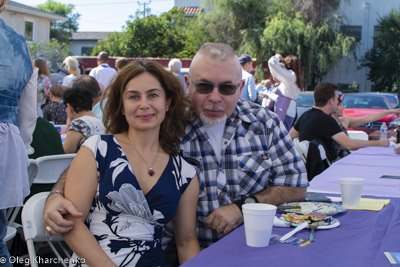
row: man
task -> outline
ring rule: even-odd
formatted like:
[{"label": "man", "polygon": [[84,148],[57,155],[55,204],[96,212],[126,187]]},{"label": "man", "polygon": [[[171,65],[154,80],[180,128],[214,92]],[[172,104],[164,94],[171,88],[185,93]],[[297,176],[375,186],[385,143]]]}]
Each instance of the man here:
[{"label": "man", "polygon": [[180,60],[175,58],[169,61],[168,66],[169,70],[175,74],[180,80],[184,89],[185,94],[187,94],[187,86],[185,82],[184,75],[181,73],[182,63]]},{"label": "man", "polygon": [[116,58],[115,65],[117,69],[117,72],[120,72],[121,69],[129,64],[129,60],[127,58],[123,57],[119,57],[117,60]]},{"label": "man", "polygon": [[387,139],[372,141],[350,139],[341,129],[338,123],[329,115],[335,112],[338,104],[338,86],[335,84],[326,82],[322,82],[316,86],[314,93],[315,107],[305,112],[290,131],[290,135],[292,139],[299,137],[300,141],[306,140],[311,141],[316,139],[323,142],[327,150],[327,154],[330,160],[336,160],[335,141],[344,147],[349,150],[355,150],[362,147],[369,146],[389,146],[389,141]]},{"label": "man", "polygon": [[109,84],[116,74],[116,71],[108,65],[109,59],[108,53],[104,51],[103,51],[98,54],[97,63],[98,63],[98,67],[94,68],[90,71],[89,75],[95,78],[98,82],[100,84],[106,88],[107,88]]},{"label": "man", "polygon": [[96,79],[90,76],[86,75],[82,75],[75,79],[72,84],[73,87],[85,88],[91,91],[94,97],[93,98],[93,105],[91,106],[95,106],[101,99],[102,93],[102,91],[99,84],[96,80]]},{"label": "man", "polygon": [[[308,183],[303,162],[295,150],[293,144],[282,123],[276,115],[259,106],[246,101],[239,101],[244,82],[241,77],[241,70],[238,58],[232,48],[226,44],[210,43],[203,45],[193,59],[189,74],[185,76],[188,92],[193,105],[194,117],[187,127],[181,143],[182,155],[189,162],[197,166],[197,173],[200,183],[200,192],[197,210],[197,232],[201,247],[207,247],[244,223],[241,208],[244,203],[259,202],[277,205],[287,202],[304,200]],[[82,216],[72,205],[59,194],[55,193],[50,196],[47,202],[44,217],[44,224],[52,228],[51,233],[70,231],[73,227],[72,222],[65,221],[60,214],[69,212],[74,216]],[[63,186],[60,182],[53,189],[62,192]]]},{"label": "man", "polygon": [[257,98],[257,93],[255,89],[255,83],[254,76],[250,73],[252,69],[252,61],[251,57],[247,54],[244,54],[239,57],[239,61],[241,65],[242,71],[242,79],[244,79],[245,83],[243,89],[242,88],[241,98],[245,100],[253,101],[254,102]]}]

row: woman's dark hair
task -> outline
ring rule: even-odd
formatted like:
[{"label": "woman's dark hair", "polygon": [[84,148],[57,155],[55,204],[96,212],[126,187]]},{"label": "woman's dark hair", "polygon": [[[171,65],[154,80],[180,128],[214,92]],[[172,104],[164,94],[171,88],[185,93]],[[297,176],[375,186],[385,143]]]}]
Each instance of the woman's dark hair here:
[{"label": "woman's dark hair", "polygon": [[36,58],[34,63],[35,65],[39,70],[38,74],[41,75],[45,75],[49,77],[50,77],[50,73],[49,68],[45,59],[41,58]]},{"label": "woman's dark hair", "polygon": [[[186,109],[191,105],[184,92],[183,88],[181,84],[172,73],[166,70],[159,63],[152,61],[140,61],[132,62],[123,68],[118,74],[115,80],[108,86],[108,99],[103,110],[103,122],[107,133],[116,134],[126,132],[129,127],[128,123],[125,117],[122,113],[123,107],[123,95],[126,86],[129,81],[143,73],[148,73],[155,77],[160,83],[165,92],[167,100],[171,100],[169,108],[164,120],[161,124],[159,138],[161,148],[167,153],[171,155],[176,155],[179,147],[180,141],[179,137],[183,134],[187,123]],[[101,102],[100,106],[104,105]]]},{"label": "woman's dark hair", "polygon": [[65,91],[63,95],[63,100],[65,105],[69,104],[70,105],[72,106],[73,110],[77,113],[81,112],[82,111],[90,111],[92,110],[93,100],[93,94],[90,90],[73,86]]},{"label": "woman's dark hair", "polygon": [[285,68],[291,70],[295,73],[296,77],[296,83],[299,89],[301,90],[303,89],[303,85],[301,75],[301,65],[300,61],[296,56],[292,55],[287,55],[284,60],[285,62]]}]

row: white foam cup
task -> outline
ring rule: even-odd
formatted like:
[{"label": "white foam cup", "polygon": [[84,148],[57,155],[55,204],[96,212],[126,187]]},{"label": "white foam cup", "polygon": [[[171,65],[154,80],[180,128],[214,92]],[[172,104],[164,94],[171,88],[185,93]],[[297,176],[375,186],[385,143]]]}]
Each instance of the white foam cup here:
[{"label": "white foam cup", "polygon": [[313,203],[309,203],[305,202],[304,203],[300,203],[301,208],[301,212],[305,214],[305,213],[309,213],[313,212],[313,210],[315,207]]},{"label": "white foam cup", "polygon": [[360,198],[361,200],[362,188],[364,180],[365,179],[359,178],[339,178],[340,185],[342,198],[342,205],[347,208],[359,208]]},{"label": "white foam cup", "polygon": [[273,225],[274,217],[275,216],[277,207],[273,205],[260,203],[252,203],[250,204],[243,204],[242,209],[244,218],[244,222],[246,241],[246,245],[253,247],[268,247],[270,239]]}]

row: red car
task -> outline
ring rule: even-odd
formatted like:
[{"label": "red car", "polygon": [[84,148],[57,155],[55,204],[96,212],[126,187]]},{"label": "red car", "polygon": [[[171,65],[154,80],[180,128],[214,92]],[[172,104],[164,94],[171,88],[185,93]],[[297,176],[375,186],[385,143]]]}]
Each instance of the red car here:
[{"label": "red car", "polygon": [[[394,109],[386,97],[382,95],[370,93],[352,93],[350,94],[342,94],[342,101],[344,108],[343,113],[343,117],[360,117],[390,109]],[[399,120],[396,115],[390,114],[377,121],[361,125],[357,128],[349,129],[350,130],[360,130],[365,132],[368,134],[380,129],[382,122],[386,122],[389,130],[396,129],[399,124]]]}]

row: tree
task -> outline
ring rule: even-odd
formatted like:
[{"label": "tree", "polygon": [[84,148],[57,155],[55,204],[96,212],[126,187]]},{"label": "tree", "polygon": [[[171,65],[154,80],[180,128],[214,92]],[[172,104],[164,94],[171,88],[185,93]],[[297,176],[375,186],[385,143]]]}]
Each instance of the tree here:
[{"label": "tree", "polygon": [[68,17],[66,21],[51,21],[50,28],[50,38],[56,38],[60,43],[69,42],[70,37],[72,37],[72,33],[77,31],[79,26],[78,19],[82,16],[78,13],[72,13],[75,5],[69,4],[65,4],[59,3],[53,0],[48,0],[44,4],[40,4],[36,6],[36,8],[49,12]]},{"label": "tree", "polygon": [[[137,12],[135,16],[131,16],[131,20],[128,20],[123,33],[115,33],[109,34],[105,40],[99,42],[99,46],[92,50],[92,55],[97,55],[100,51],[107,50],[111,56],[140,57],[185,57],[194,56],[196,50],[193,44],[197,39],[197,35],[189,36],[194,34],[189,29],[193,30],[195,26],[190,19],[183,18],[183,10],[179,10],[175,8],[166,13],[162,13],[160,16],[152,15],[141,17],[142,12]],[[198,49],[201,43],[198,40],[199,44],[196,48]],[[150,13],[149,9],[146,13]]]},{"label": "tree", "polygon": [[54,69],[57,67],[59,68],[63,67],[61,62],[68,56],[73,55],[69,50],[68,46],[64,43],[64,44],[59,43],[56,39],[50,39],[49,41],[45,41],[39,44],[33,43],[28,45],[32,58],[37,59],[35,58],[41,57],[45,59],[49,62],[49,66]]},{"label": "tree", "polygon": [[[337,61],[343,57],[349,57],[355,48],[354,38],[345,36],[336,29],[341,20],[333,14],[340,4],[340,0],[209,0],[205,2],[210,6],[211,12],[201,15],[199,19],[207,28],[214,41],[229,43],[239,54],[246,53],[257,58],[258,62],[265,62],[273,55],[277,53],[285,55],[292,54],[298,56],[302,64],[305,84],[312,85],[322,78],[329,68],[335,65]],[[256,76],[262,79],[262,64],[258,64]]]},{"label": "tree", "polygon": [[377,27],[378,33],[374,39],[374,47],[368,51],[360,61],[361,62],[360,66],[369,68],[368,78],[374,83],[378,91],[386,91],[390,92],[396,89],[400,91],[400,11],[400,6],[399,9],[392,9],[385,17],[379,17]]}]

